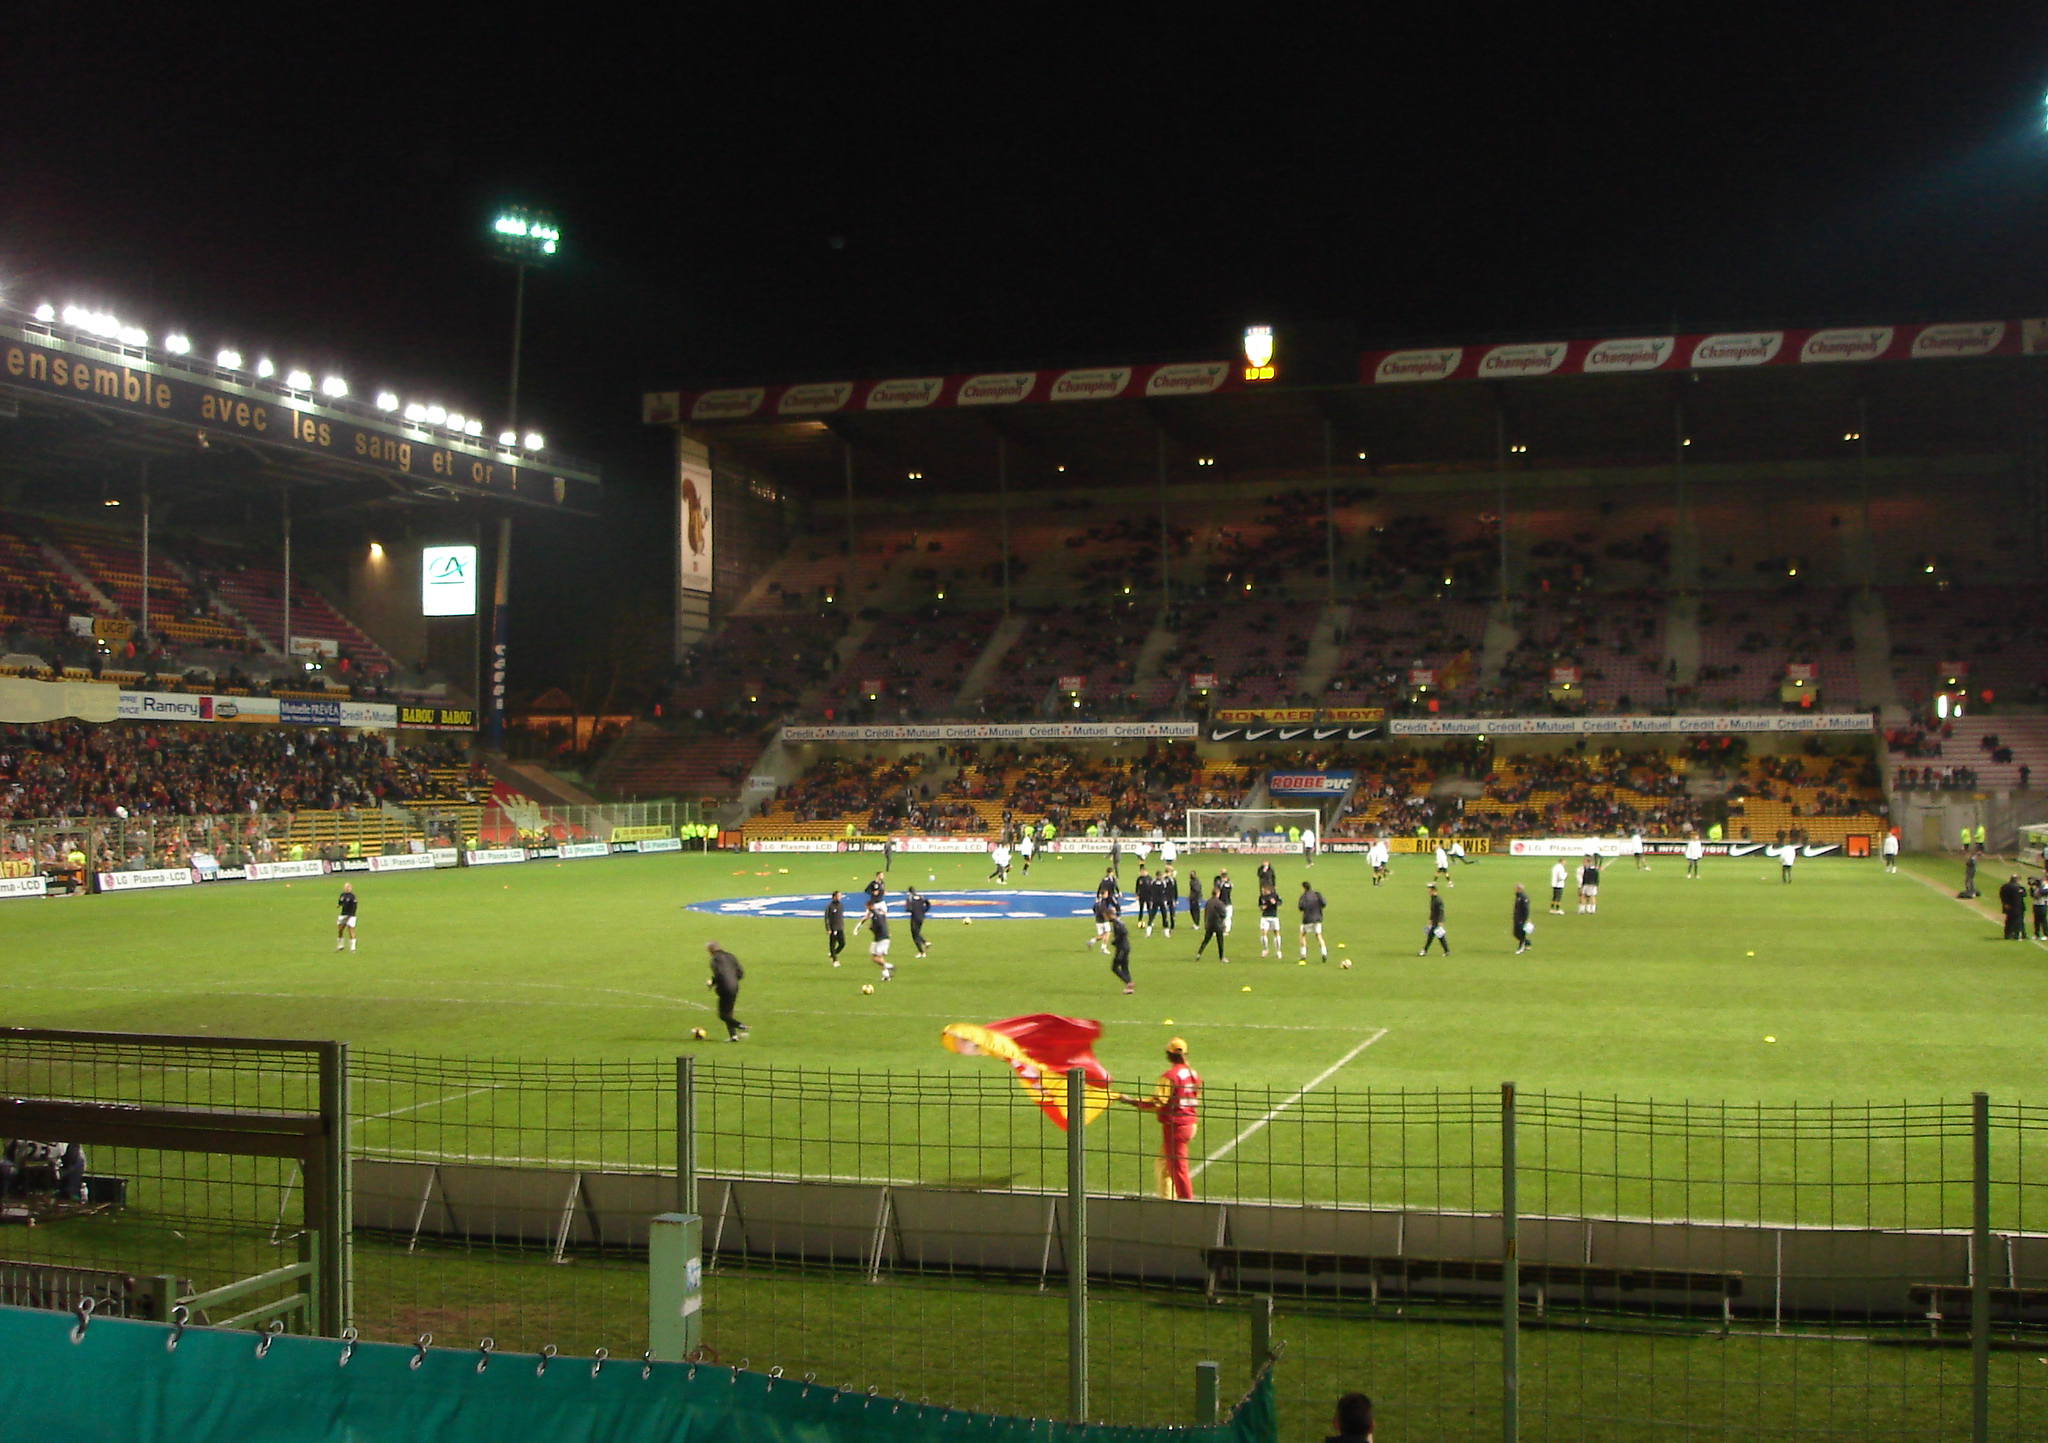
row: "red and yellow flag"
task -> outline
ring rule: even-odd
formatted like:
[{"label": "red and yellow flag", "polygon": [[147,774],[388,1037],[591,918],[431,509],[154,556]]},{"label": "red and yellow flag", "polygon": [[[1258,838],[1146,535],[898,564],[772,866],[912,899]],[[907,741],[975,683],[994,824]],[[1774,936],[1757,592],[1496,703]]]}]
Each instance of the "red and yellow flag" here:
[{"label": "red and yellow flag", "polygon": [[1058,1128],[1067,1129],[1066,1070],[1079,1066],[1085,1074],[1083,1125],[1096,1119],[1109,1105],[1111,1077],[1092,1054],[1092,1046],[1101,1034],[1100,1022],[1048,1014],[1036,1014],[979,1025],[955,1022],[942,1029],[942,1044],[949,1050],[966,1056],[987,1055],[1007,1061],[1019,1083]]}]

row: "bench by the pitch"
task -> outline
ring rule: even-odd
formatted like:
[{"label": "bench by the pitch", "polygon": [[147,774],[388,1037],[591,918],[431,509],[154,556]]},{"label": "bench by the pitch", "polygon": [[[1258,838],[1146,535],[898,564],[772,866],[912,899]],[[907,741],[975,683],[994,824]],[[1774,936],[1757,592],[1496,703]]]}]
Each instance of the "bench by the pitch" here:
[{"label": "bench by the pitch", "polygon": [[[1378,1303],[1386,1292],[1405,1300],[1415,1296],[1469,1296],[1475,1291],[1497,1296],[1505,1274],[1502,1260],[1372,1256],[1309,1251],[1214,1247],[1203,1249],[1210,1295],[1241,1289],[1245,1273],[1298,1276],[1310,1290],[1342,1291],[1347,1280],[1357,1279],[1372,1302]],[[1536,1312],[1543,1313],[1553,1292],[1569,1293],[1579,1305],[1590,1307],[1597,1301],[1646,1305],[1653,1299],[1681,1303],[1691,1308],[1717,1303],[1724,1328],[1732,1321],[1732,1310],[1743,1289],[1742,1272],[1531,1262],[1519,1265],[1519,1285],[1534,1290]]]},{"label": "bench by the pitch", "polygon": [[[1943,1321],[1967,1324],[1971,1317],[1973,1288],[1970,1284],[1918,1283],[1908,1288],[1910,1306],[1928,1321],[1930,1336],[1939,1337]],[[2048,1321],[2048,1288],[1991,1286],[1988,1290],[1990,1310],[1994,1322],[2037,1325]]]}]

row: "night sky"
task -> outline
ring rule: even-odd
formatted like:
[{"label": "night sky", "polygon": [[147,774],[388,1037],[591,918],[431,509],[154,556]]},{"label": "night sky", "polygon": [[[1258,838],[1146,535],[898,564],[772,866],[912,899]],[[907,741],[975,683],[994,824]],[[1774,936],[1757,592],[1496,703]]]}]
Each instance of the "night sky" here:
[{"label": "night sky", "polygon": [[1023,364],[1223,357],[1246,322],[1312,323],[1362,342],[1769,323],[2010,317],[2048,306],[2048,9],[2036,6],[1351,6],[1349,20],[1196,23],[1194,7],[503,7],[328,7],[315,24],[280,6],[106,7],[14,0],[0,24],[0,287],[14,303],[90,301],[207,347],[227,339],[486,416],[503,416],[512,284],[482,238],[493,206],[515,200],[553,209],[568,238],[562,263],[531,286],[524,416],[564,448],[602,460],[611,486],[608,525],[552,539],[554,556],[665,587],[665,442],[637,425],[644,386],[868,376]]}]

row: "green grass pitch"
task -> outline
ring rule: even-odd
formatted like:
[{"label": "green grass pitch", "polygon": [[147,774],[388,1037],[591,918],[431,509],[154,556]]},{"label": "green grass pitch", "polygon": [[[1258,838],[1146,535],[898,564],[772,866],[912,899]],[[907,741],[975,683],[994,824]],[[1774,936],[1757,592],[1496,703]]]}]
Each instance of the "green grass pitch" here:
[{"label": "green grass pitch", "polygon": [[[1279,858],[1289,957],[1258,959],[1251,859],[1240,859],[1231,964],[1193,960],[1194,932],[1133,940],[1137,995],[1124,997],[1081,920],[932,921],[930,959],[915,959],[898,917],[895,981],[861,994],[876,979],[859,935],[833,970],[816,920],[716,917],[683,909],[688,900],[859,887],[867,857],[708,855],[609,859],[355,879],[362,902],[359,952],[334,952],[334,880],[207,887],[93,899],[0,903],[0,986],[11,1023],[92,1029],[339,1038],[361,1047],[461,1056],[666,1057],[693,1046],[713,1060],[937,1073],[986,1066],[939,1050],[941,1025],[1044,1010],[1100,1019],[1102,1060],[1121,1081],[1153,1076],[1165,1037],[1181,1033],[1209,1081],[1295,1089],[1383,1030],[1326,1087],[1488,1087],[1498,1082],[1615,1097],[1725,1101],[1929,1101],[1981,1089],[2008,1100],[2048,1093],[2038,1017],[2048,978],[2048,948],[2002,941],[1988,906],[1957,901],[1958,868],[1918,858],[1890,876],[1873,860],[1804,862],[1789,886],[1763,861],[1709,859],[1695,882],[1676,858],[1607,868],[1598,916],[1547,915],[1549,861],[1488,857],[1460,869],[1446,894],[1452,956],[1419,957],[1428,873],[1422,858],[1398,859],[1391,882],[1375,890],[1360,858],[1327,855],[1312,874],[1327,899],[1332,964],[1298,965],[1291,902],[1304,873],[1299,859]],[[702,944],[715,937],[748,969],[738,1011],[753,1035],[736,1049],[718,1044]],[[940,892],[981,886],[987,866],[971,859],[903,855],[889,878]],[[1088,889],[1100,872],[1095,858],[1041,860],[1026,885]],[[1536,899],[1536,947],[1513,956],[1508,911],[1516,880]],[[709,1026],[714,1042],[691,1044],[692,1027]]]}]

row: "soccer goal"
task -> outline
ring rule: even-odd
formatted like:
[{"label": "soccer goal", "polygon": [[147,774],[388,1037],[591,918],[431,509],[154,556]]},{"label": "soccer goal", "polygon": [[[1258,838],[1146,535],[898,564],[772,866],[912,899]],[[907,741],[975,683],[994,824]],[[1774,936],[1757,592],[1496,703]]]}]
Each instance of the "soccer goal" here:
[{"label": "soccer goal", "polygon": [[1321,834],[1323,823],[1320,811],[1314,808],[1236,808],[1232,809],[1190,809],[1185,816],[1185,841],[1191,845],[1207,842],[1285,837],[1291,828]]}]

